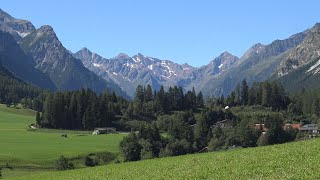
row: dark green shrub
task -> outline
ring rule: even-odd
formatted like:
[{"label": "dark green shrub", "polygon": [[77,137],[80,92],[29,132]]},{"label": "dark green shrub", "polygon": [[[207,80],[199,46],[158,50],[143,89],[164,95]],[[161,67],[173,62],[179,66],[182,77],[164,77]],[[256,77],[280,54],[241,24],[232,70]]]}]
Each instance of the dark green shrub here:
[{"label": "dark green shrub", "polygon": [[93,159],[88,156],[87,157],[86,155],[85,160],[84,162],[86,166],[93,167],[97,165],[98,163],[93,160]]},{"label": "dark green shrub", "polygon": [[55,167],[56,169],[61,171],[66,170],[74,169],[74,167],[73,163],[69,162],[67,158],[65,158],[62,154],[57,161],[56,160]]},{"label": "dark green shrub", "polygon": [[96,159],[97,161],[102,163],[105,164],[109,163],[115,160],[116,159],[116,155],[110,152],[99,152],[101,153],[96,153]]}]

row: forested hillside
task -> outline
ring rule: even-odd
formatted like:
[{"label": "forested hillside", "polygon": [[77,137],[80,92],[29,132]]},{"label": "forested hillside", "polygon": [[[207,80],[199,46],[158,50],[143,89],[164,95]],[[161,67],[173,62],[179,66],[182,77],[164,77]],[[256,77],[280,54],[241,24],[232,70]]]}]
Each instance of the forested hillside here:
[{"label": "forested hillside", "polygon": [[0,103],[11,105],[12,104],[23,103],[26,107],[40,111],[42,111],[42,106],[43,101],[42,96],[44,99],[45,95],[44,96],[45,91],[44,90],[34,86],[28,84],[17,78],[6,69],[0,64]]}]

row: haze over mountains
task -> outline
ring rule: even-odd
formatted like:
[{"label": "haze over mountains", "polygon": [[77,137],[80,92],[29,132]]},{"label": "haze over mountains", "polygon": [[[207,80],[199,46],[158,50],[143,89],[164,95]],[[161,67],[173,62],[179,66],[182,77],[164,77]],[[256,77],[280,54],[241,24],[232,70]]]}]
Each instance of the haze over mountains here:
[{"label": "haze over mountains", "polygon": [[105,90],[114,91],[118,94],[127,97],[127,95],[133,97],[137,84],[145,85],[149,84],[157,91],[162,84],[166,89],[170,86],[182,86],[186,91],[195,87],[197,91],[202,91],[205,96],[227,95],[245,78],[250,84],[256,81],[263,81],[268,79],[281,81],[288,90],[295,91],[304,87],[313,88],[319,87],[320,58],[320,24],[317,24],[312,28],[296,34],[283,40],[276,40],[267,45],[255,44],[241,57],[237,57],[226,51],[203,67],[193,67],[187,64],[178,64],[168,60],[164,60],[140,54],[130,57],[123,53],[113,58],[107,59],[86,48],[73,53],[67,50],[59,40],[51,26],[46,25],[36,29],[30,21],[16,19],[0,9],[0,56],[1,64],[14,75],[28,83],[52,90],[74,90],[82,88],[90,88],[97,92]]}]

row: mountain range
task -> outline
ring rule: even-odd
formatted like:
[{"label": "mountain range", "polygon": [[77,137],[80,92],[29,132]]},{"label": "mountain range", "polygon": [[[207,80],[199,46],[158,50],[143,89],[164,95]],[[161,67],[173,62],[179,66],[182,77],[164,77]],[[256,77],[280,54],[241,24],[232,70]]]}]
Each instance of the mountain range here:
[{"label": "mountain range", "polygon": [[2,10],[0,10],[0,40],[2,40],[0,46],[5,47],[0,49],[1,64],[13,73],[18,75],[20,79],[41,87],[54,90],[76,90],[82,88],[89,88],[97,92],[101,92],[106,90],[115,92],[119,95],[126,97],[128,97],[126,93],[121,90],[113,81],[107,81],[92,72],[85,67],[80,60],[74,58],[70,52],[62,45],[52,27],[48,25],[41,26],[40,28],[36,29],[29,21],[16,19],[11,16]]},{"label": "mountain range", "polygon": [[[320,46],[318,39],[319,33],[318,34],[319,26],[317,23],[313,28],[307,30],[293,35],[286,39],[282,40],[276,40],[269,44],[265,45],[259,43],[254,45],[245,52],[243,56],[239,58],[226,51],[202,67],[193,67],[187,64],[178,64],[168,60],[162,60],[155,58],[138,54],[132,57],[122,53],[112,59],[107,59],[85,48],[74,53],[74,57],[81,60],[86,67],[105,79],[114,81],[125,91],[131,96],[133,96],[134,88],[139,84],[145,85],[150,83],[156,90],[162,85],[166,87],[174,85],[182,86],[184,89],[189,90],[195,87],[207,96],[214,96],[227,95],[245,78],[250,84],[257,81],[262,81],[270,79],[274,80],[283,81],[287,76],[306,65],[313,62],[315,58],[320,56],[319,52]],[[283,84],[287,86],[291,85],[287,83]]]},{"label": "mountain range", "polygon": [[177,85],[189,90],[194,87],[206,96],[228,95],[244,78],[250,84],[257,81],[274,80],[281,82],[289,91],[295,91],[305,88],[320,88],[319,82],[320,62],[320,24],[316,24],[311,28],[282,40],[276,40],[269,44],[265,45],[258,43],[249,48],[241,57],[237,57],[228,52],[224,52],[202,67],[193,67],[187,64],[178,64],[172,61],[144,55],[139,53],[131,57],[124,53],[112,58],[105,58],[87,48],[83,48],[77,52],[73,53],[66,49],[60,41],[51,26],[45,25],[37,29],[28,21],[14,18],[0,9],[0,61],[3,67],[19,78],[28,83],[41,87],[53,90],[74,90],[82,88],[90,88],[97,92],[108,90],[128,98],[134,96],[135,89],[139,84],[144,85],[150,84],[157,91],[162,85],[166,88]]}]

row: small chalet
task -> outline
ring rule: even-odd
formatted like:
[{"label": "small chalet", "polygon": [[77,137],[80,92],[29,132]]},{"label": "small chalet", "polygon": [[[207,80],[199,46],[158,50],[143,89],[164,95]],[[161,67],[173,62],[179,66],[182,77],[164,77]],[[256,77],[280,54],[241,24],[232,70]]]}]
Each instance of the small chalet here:
[{"label": "small chalet", "polygon": [[214,125],[217,126],[221,128],[231,128],[233,125],[233,121],[229,119],[224,119],[226,120],[219,121]]},{"label": "small chalet", "polygon": [[316,124],[306,124],[302,126],[299,128],[299,131],[306,132],[304,133],[318,134],[319,132],[318,125]]},{"label": "small chalet", "polygon": [[116,132],[116,128],[112,127],[105,127],[103,128],[95,128],[92,134],[93,135],[105,134],[114,133]]}]

